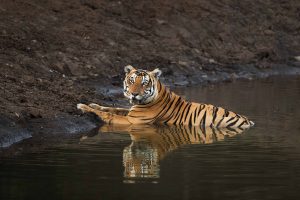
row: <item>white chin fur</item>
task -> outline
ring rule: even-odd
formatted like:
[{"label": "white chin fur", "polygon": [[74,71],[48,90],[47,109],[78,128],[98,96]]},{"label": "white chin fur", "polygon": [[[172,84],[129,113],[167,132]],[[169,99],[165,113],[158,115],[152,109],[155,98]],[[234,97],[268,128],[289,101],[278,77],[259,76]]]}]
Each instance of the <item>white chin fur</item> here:
[{"label": "white chin fur", "polygon": [[144,98],[141,96],[136,96],[135,99],[138,100],[142,100]]}]

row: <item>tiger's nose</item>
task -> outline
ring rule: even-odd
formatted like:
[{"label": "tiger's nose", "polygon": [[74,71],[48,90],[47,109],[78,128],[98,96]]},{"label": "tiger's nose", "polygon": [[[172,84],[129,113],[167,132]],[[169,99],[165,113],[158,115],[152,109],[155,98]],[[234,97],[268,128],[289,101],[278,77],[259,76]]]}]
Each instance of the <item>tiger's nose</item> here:
[{"label": "tiger's nose", "polygon": [[139,94],[137,93],[132,93],[132,96],[135,97]]}]

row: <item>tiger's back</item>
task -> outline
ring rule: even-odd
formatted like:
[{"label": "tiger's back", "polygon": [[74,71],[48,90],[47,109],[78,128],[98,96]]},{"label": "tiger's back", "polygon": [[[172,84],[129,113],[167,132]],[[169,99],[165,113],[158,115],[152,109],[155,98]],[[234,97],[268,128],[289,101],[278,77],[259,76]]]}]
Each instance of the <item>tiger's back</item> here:
[{"label": "tiger's back", "polygon": [[157,97],[154,101],[149,104],[143,105],[134,105],[128,114],[130,122],[134,124],[154,123],[165,124],[187,125],[208,127],[227,128],[236,128],[245,129],[250,127],[253,123],[244,116],[234,113],[236,112],[229,111],[221,107],[217,107],[209,104],[196,103],[192,102],[188,102],[178,95],[172,92],[167,88],[159,82],[157,84],[158,93]]}]

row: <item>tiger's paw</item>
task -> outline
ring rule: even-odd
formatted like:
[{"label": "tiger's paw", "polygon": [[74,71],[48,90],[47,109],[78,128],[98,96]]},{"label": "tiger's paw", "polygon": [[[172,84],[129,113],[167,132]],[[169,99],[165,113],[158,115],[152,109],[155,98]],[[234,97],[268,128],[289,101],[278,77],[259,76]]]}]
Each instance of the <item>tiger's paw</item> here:
[{"label": "tiger's paw", "polygon": [[103,110],[103,106],[97,105],[99,104],[92,103],[88,105],[90,106],[88,107],[94,108],[92,109]]},{"label": "tiger's paw", "polygon": [[77,109],[81,110],[84,114],[84,112],[89,112],[90,111],[90,107],[84,104],[79,103],[78,105],[77,103]]}]

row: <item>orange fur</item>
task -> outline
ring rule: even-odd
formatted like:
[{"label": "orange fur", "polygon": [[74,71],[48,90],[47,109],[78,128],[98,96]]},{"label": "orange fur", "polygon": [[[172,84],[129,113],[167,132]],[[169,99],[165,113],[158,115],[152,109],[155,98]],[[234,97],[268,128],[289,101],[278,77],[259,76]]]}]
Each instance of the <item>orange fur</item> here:
[{"label": "orange fur", "polygon": [[92,112],[98,115],[105,123],[122,124],[172,124],[196,126],[209,127],[216,127],[220,128],[224,127],[231,128],[238,128],[242,130],[248,128],[254,124],[254,123],[244,116],[235,113],[226,109],[208,104],[189,102],[172,92],[159,81],[159,77],[161,72],[158,68],[152,71],[138,70],[129,65],[125,67],[126,76],[124,82],[124,95],[134,104],[130,109],[102,107],[96,104],[90,104],[90,106],[82,104],[78,104],[78,108],[85,112]]}]

